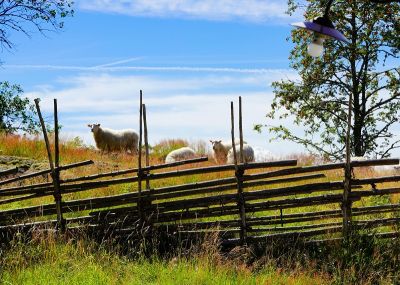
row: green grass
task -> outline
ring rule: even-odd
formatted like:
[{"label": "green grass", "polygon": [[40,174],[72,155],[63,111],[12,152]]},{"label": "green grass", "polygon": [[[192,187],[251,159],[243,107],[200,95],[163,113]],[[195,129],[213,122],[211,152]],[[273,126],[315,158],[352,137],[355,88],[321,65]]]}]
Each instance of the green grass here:
[{"label": "green grass", "polygon": [[42,231],[32,232],[32,239],[23,242],[18,235],[12,243],[0,251],[0,284],[73,284],[222,284],[369,284],[396,284],[400,276],[400,241],[383,241],[360,235],[353,238],[345,248],[341,243],[330,247],[298,248],[286,245],[282,247],[276,244],[272,245],[274,249],[268,247],[263,254],[256,256],[252,249],[236,248],[229,252],[221,253],[214,239],[207,239],[201,244],[187,251],[171,253],[168,257],[136,255],[134,259],[130,253],[121,253],[120,247],[108,244],[98,244],[82,236],[69,237],[63,236],[45,235]]},{"label": "green grass", "polygon": [[[120,254],[118,250],[93,243],[86,238],[64,237],[60,239],[45,237],[34,233],[33,241],[27,243],[14,240],[11,246],[0,250],[0,284],[332,284],[390,284],[400,272],[396,265],[399,255],[391,241],[386,245],[362,243],[353,245],[351,249],[335,248],[328,252],[323,252],[319,249],[315,252],[291,252],[285,249],[277,255],[266,252],[248,259],[239,258],[220,253],[212,243],[201,247],[194,252],[176,253],[165,259],[158,257],[145,258],[141,256],[133,258]],[[92,149],[65,142],[61,148],[62,164],[94,159],[95,165],[69,170],[63,173],[65,178],[136,167],[138,158],[124,154],[102,155]],[[14,136],[0,137],[0,152],[4,155],[20,155],[31,158],[46,161],[46,154],[43,142],[37,139],[29,140]],[[69,200],[120,194],[135,191],[137,184],[128,184],[63,195],[64,201]],[[178,177],[152,181],[151,186],[156,188],[165,186],[189,183],[232,176],[232,172],[226,172]],[[181,140],[162,141],[151,157],[151,164],[160,164],[167,150],[182,142]],[[398,202],[400,195],[370,197],[355,203],[356,206],[378,205]],[[54,203],[53,197],[49,196],[0,206],[1,210],[49,203]],[[289,209],[284,209],[284,214],[297,213],[338,208],[338,204],[332,204]],[[342,171],[331,171],[325,173],[329,177],[312,181],[314,182],[343,180]],[[244,191],[276,188],[297,185],[293,182],[251,188]],[[371,176],[371,170],[359,169],[356,174],[358,178]],[[279,215],[279,210],[257,212],[254,216]],[[213,161],[195,166],[181,166],[170,170],[213,165]],[[201,221],[226,220],[234,216],[226,216],[221,218],[205,218]],[[68,213],[66,217],[85,215],[90,211],[86,210],[80,213]],[[296,157],[305,164],[310,164],[307,157]],[[198,194],[190,198],[207,196],[209,194]],[[387,217],[392,214],[381,214],[376,217]],[[237,190],[229,190],[220,193],[233,193]],[[42,182],[41,178],[36,178],[35,183]],[[397,187],[399,183],[391,183],[392,187]],[[307,194],[302,194],[295,197],[307,197]],[[295,226],[300,224],[293,223],[286,226]],[[325,221],[340,221],[340,218]],[[248,173],[257,173],[255,169]],[[331,193],[341,193],[335,190]],[[384,229],[390,231],[392,227]]]},{"label": "green grass", "polygon": [[211,284],[216,285],[221,284],[328,284],[325,276],[310,272],[295,271],[290,273],[272,266],[265,265],[256,270],[239,260],[227,259],[215,251],[209,251],[164,260],[160,258],[140,258],[133,260],[121,255],[116,254],[117,250],[105,249],[87,241],[81,240],[73,242],[58,241],[50,237],[38,237],[35,241],[28,244],[20,243],[13,244],[11,248],[4,253],[1,260],[1,284],[97,284]]}]

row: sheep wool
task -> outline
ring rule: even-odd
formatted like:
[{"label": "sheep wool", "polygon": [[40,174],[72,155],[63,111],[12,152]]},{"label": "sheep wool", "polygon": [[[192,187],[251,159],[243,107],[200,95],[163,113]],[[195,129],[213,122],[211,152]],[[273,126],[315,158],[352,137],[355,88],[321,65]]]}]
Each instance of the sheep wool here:
[{"label": "sheep wool", "polygon": [[165,163],[170,163],[184,160],[194,158],[195,156],[196,155],[194,150],[188,147],[183,147],[172,151],[166,156]]},{"label": "sheep wool", "polygon": [[[214,140],[210,140],[211,143],[213,148],[214,154],[214,159],[215,159],[217,163],[226,163],[227,159],[227,156],[229,151],[232,147],[232,142],[230,141]],[[240,144],[240,140],[236,139],[235,142],[235,144]]]},{"label": "sheep wool", "polygon": [[100,124],[88,124],[88,127],[90,127],[93,134],[96,145],[99,150],[108,152],[117,151],[129,151],[133,154],[137,154],[138,150],[138,140],[139,136],[133,129],[117,130],[113,130],[108,128],[104,128],[100,127]]},{"label": "sheep wool", "polygon": [[[253,148],[249,145],[245,144],[244,146],[243,144],[244,163],[253,162],[254,162],[255,159],[254,152]],[[233,164],[234,162],[234,155],[233,148],[231,148],[228,153],[227,158],[227,164]],[[240,161],[240,145],[236,145],[235,148],[236,150],[236,154],[238,162]]]}]

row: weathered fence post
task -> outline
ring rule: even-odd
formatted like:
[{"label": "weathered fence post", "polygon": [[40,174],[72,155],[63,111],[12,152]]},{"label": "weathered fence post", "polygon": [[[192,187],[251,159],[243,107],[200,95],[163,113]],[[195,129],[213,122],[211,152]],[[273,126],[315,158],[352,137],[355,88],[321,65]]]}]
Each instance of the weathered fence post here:
[{"label": "weathered fence post", "polygon": [[60,209],[61,217],[60,223],[61,231],[65,231],[66,227],[66,221],[62,216],[62,196],[60,188],[60,184],[59,155],[60,151],[59,150],[59,133],[58,114],[57,99],[54,99],[54,119],[55,151],[55,168],[54,179],[56,182],[58,190],[58,192],[55,198],[56,200],[57,208],[59,208]]},{"label": "weathered fence post", "polygon": [[352,95],[350,92],[349,98],[348,117],[346,139],[346,156],[344,184],[343,201],[342,207],[343,217],[343,236],[346,240],[348,238],[351,231],[352,215],[352,201],[350,200],[351,190],[351,171],[352,173],[351,164],[351,158],[350,160],[351,152],[351,130],[352,108]]},{"label": "weathered fence post", "polygon": [[[50,145],[46,129],[42,115],[40,109],[39,102],[38,98],[34,100],[41,125],[46,147],[51,173],[52,180],[54,187],[54,194],[53,194],[55,201],[56,205],[57,219],[57,227],[61,229],[61,231],[65,231],[65,221],[62,214],[62,198],[60,189],[60,185],[58,173],[58,165],[57,169],[54,168]],[[58,164],[59,160],[58,155],[59,155],[58,142],[58,124],[57,105],[56,98],[54,101],[54,115],[56,131],[55,135],[56,135],[55,141],[57,145],[56,146],[56,163]]]},{"label": "weathered fence post", "polygon": [[[235,169],[235,174],[237,185],[237,201],[241,223],[240,226],[240,241],[242,245],[246,245],[247,235],[247,231],[245,211],[245,207],[243,193],[243,177],[244,169],[238,166],[236,151],[235,141],[234,128],[234,111],[233,102],[231,102],[231,129],[232,149],[234,157]],[[239,118],[241,117],[239,114]]]},{"label": "weathered fence post", "polygon": [[242,118],[242,99],[240,95],[239,97],[239,129],[240,147],[240,163],[244,163],[245,159],[244,161],[243,144],[243,135]]},{"label": "weathered fence post", "polygon": [[[148,133],[147,125],[146,112],[146,107],[144,103],[143,106],[143,116],[144,134],[145,152],[145,161],[146,167],[150,166],[149,155]],[[149,170],[147,170],[146,173],[146,189],[149,190],[150,188],[150,180],[148,176],[149,172]]]},{"label": "weathered fence post", "polygon": [[143,101],[142,96],[142,90],[140,90],[140,98],[139,107],[140,105],[139,114],[139,133],[138,154],[138,170],[137,174],[138,178],[138,200],[137,205],[140,222],[141,225],[143,225],[143,221],[142,202],[141,192],[142,190],[142,169],[141,165],[142,161],[141,162],[142,156],[141,157],[142,145],[142,135],[143,131],[142,130],[143,110],[142,101]]},{"label": "weathered fence post", "polygon": [[[149,190],[149,194],[146,198],[143,204],[145,204],[143,206],[145,209],[146,217],[146,221],[149,227],[153,224],[148,222],[151,221],[152,217],[151,218],[152,213],[151,208],[152,210],[152,201],[151,197],[153,193],[153,191],[150,187],[150,177],[149,179],[150,170],[147,169],[144,173],[143,173],[146,177],[146,190]],[[144,133],[145,153],[145,157],[146,169],[150,166],[149,152],[148,135],[147,121],[146,112],[146,105],[144,104],[142,105]],[[149,211],[146,210],[151,210]]]}]

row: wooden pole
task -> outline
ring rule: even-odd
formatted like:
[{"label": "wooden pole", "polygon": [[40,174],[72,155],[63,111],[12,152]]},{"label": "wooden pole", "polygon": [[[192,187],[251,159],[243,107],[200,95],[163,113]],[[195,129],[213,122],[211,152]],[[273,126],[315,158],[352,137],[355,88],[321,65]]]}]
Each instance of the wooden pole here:
[{"label": "wooden pole", "polygon": [[[146,167],[148,167],[150,166],[149,153],[148,134],[147,124],[146,113],[146,107],[144,103],[143,105],[143,116],[144,134],[145,152],[145,159]],[[146,189],[150,189],[150,181],[147,175],[146,176]],[[148,172],[150,171],[146,171],[146,174],[150,173]]]},{"label": "wooden pole", "polygon": [[141,196],[142,188],[142,160],[141,162],[142,157],[141,153],[142,149],[142,136],[143,132],[142,128],[143,124],[142,125],[143,115],[143,103],[142,105],[143,99],[142,90],[140,90],[140,100],[139,104],[140,108],[139,109],[139,135],[138,156],[138,175],[137,173],[138,181],[138,201],[137,206],[139,214],[140,220],[143,221],[142,204]]},{"label": "wooden pole", "polygon": [[[146,108],[145,104],[142,105],[143,111],[143,122],[144,132],[145,154],[145,159],[146,167],[147,169],[150,165],[149,153],[148,134],[147,121],[146,112]],[[152,196],[154,192],[150,187],[150,180],[149,176],[150,172],[151,171],[147,170],[143,173],[146,175],[146,190],[150,190],[149,191],[150,196],[147,195],[142,207],[145,209],[151,209],[152,201]],[[146,217],[145,221],[146,221],[147,226],[153,226],[151,225],[153,224],[149,223],[151,215],[151,212],[146,212],[145,217]]]},{"label": "wooden pole", "polygon": [[[243,194],[243,177],[245,169],[246,168],[242,168],[237,171],[236,175],[238,186],[238,197],[239,205],[238,203],[240,213],[241,221],[241,229],[243,237],[244,243],[245,245],[247,242],[247,228],[245,206],[245,198]],[[242,112],[242,99],[240,95],[239,97],[239,125],[240,147],[240,159],[241,163],[245,162],[244,158],[243,147],[243,128],[242,117],[243,119]]]},{"label": "wooden pole", "polygon": [[242,118],[242,99],[240,95],[239,97],[239,126],[240,144],[240,162],[243,163],[245,162],[244,158],[243,147],[243,135]]},{"label": "wooden pole", "polygon": [[[46,174],[51,173],[51,169],[48,169],[36,172],[27,174],[12,178],[6,180],[0,181],[0,186],[3,185],[12,183],[18,181],[35,177]],[[60,167],[59,166],[59,171],[61,171],[73,168],[78,167],[84,166],[89,164],[93,164],[94,162],[90,160],[86,161],[65,165]],[[18,169],[16,169],[17,173]]]},{"label": "wooden pole", "polygon": [[234,159],[235,171],[239,170],[238,169],[237,160],[236,149],[235,142],[234,125],[234,108],[232,100],[231,103],[231,134],[232,148]]},{"label": "wooden pole", "polygon": [[[274,240],[280,239],[285,240],[289,240],[293,241],[293,239],[303,238],[321,235],[326,234],[332,234],[336,232],[341,232],[341,226],[333,226],[331,227],[327,227],[322,229],[302,231],[303,232],[289,232],[270,234],[266,235],[254,236],[251,237],[251,241],[257,243],[255,242],[260,242],[264,243],[271,242]],[[227,239],[222,242],[222,246],[228,246],[237,245],[241,241],[235,238],[236,239]]]},{"label": "wooden pole", "polygon": [[[54,99],[54,123],[55,147],[55,167],[58,168],[59,166],[59,133],[58,116],[57,99]],[[59,175],[59,171],[57,169],[56,173],[58,177]]]},{"label": "wooden pole", "polygon": [[0,177],[4,176],[13,175],[18,173],[18,167],[16,167],[14,168],[1,171],[0,172]]},{"label": "wooden pole", "polygon": [[346,240],[348,238],[351,230],[351,223],[352,219],[351,210],[352,203],[350,198],[351,192],[351,162],[350,158],[351,154],[351,132],[352,110],[352,95],[351,92],[349,96],[348,119],[347,123],[346,144],[346,151],[345,174],[344,184],[343,201],[342,207],[343,215],[343,236]]},{"label": "wooden pole", "polygon": [[55,170],[51,153],[50,145],[46,129],[42,115],[40,109],[39,103],[39,99],[38,98],[34,100],[41,125],[44,138],[45,141],[48,158],[51,171],[52,180],[54,187],[54,196],[56,204],[56,209],[58,226],[62,229],[63,229],[63,219],[61,205],[61,193],[59,187],[59,182],[57,179],[56,171]]},{"label": "wooden pole", "polygon": [[[128,174],[135,173],[139,172],[137,168],[131,168],[133,169],[128,169],[103,173],[77,177],[63,180],[62,182],[64,183],[68,183],[80,181],[94,180],[99,178],[108,177],[113,177]],[[208,161],[208,157],[199,157],[201,158],[196,158],[187,160],[179,161],[166,164],[162,164],[149,166],[141,169],[149,173],[150,170],[162,169],[172,167],[188,164],[201,162]],[[63,165],[60,170],[63,170]],[[0,180],[0,185],[2,185],[2,183]]]},{"label": "wooden pole", "polygon": [[[246,245],[247,232],[246,231],[246,224],[245,209],[243,193],[243,169],[238,167],[238,163],[236,153],[235,141],[234,126],[234,109],[233,102],[231,102],[231,133],[232,145],[232,149],[234,156],[235,170],[235,174],[237,185],[237,204],[239,209],[239,213],[241,222],[240,227],[240,240],[242,245]],[[239,113],[239,119],[241,116]],[[242,143],[242,137],[241,140]]]},{"label": "wooden pole", "polygon": [[55,138],[55,159],[54,180],[55,180],[58,187],[54,189],[58,189],[57,194],[56,192],[55,198],[57,206],[55,207],[60,210],[61,216],[61,220],[58,220],[61,231],[64,232],[65,230],[66,222],[62,215],[62,196],[60,188],[60,183],[59,154],[60,153],[59,148],[59,133],[58,114],[57,99],[54,99],[54,128],[55,134],[54,132]]}]

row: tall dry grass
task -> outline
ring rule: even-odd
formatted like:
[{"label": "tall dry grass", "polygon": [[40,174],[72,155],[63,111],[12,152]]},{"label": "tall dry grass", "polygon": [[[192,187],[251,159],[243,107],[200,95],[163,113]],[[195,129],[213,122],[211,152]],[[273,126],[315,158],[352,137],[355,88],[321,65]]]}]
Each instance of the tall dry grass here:
[{"label": "tall dry grass", "polygon": [[[227,253],[221,252],[216,236],[211,236],[200,245],[189,252],[179,250],[166,259],[155,256],[149,259],[142,257],[133,260],[119,254],[119,249],[97,244],[85,237],[69,237],[43,236],[40,231],[28,242],[17,236],[12,244],[0,250],[0,259],[1,283],[6,284],[44,284],[48,283],[73,284],[82,284],[82,279],[87,284],[257,284],[390,284],[394,280],[399,280],[399,245],[397,240],[386,243],[361,236],[355,237],[353,243],[346,247],[338,246],[330,248],[293,248],[285,247],[279,250],[277,245],[272,249],[237,248]],[[61,142],[61,163],[64,164],[91,159],[95,161],[95,165],[70,170],[62,174],[64,178],[73,177],[136,167],[138,157],[127,154],[102,154],[94,149],[83,145],[79,140]],[[46,161],[47,157],[44,142],[38,138],[28,138],[21,136],[10,136],[0,135],[0,150],[2,155],[16,155]],[[182,184],[231,176],[232,172],[224,172],[173,178],[152,182],[152,187],[160,187],[175,184]],[[134,191],[137,185],[121,185],[67,195],[66,200],[109,195]],[[152,147],[151,164],[162,163],[165,152],[192,143],[179,139],[162,141]],[[364,200],[363,205],[373,205],[390,202],[398,202],[400,195],[392,195],[388,198],[376,197]],[[51,196],[21,203],[15,203],[9,207],[17,207],[54,202]],[[325,172],[328,177],[314,182],[343,179],[343,173],[339,171]],[[356,177],[364,177],[376,175],[375,170],[371,168],[360,168],[355,173]],[[309,165],[314,158],[307,155],[296,155],[288,158],[297,158],[301,165]],[[292,211],[305,211],[329,209],[329,205],[316,208],[300,208]],[[176,167],[172,170],[214,164],[212,160],[207,163]],[[273,186],[278,187],[296,185],[292,183]],[[33,182],[42,182],[40,177]]]}]

